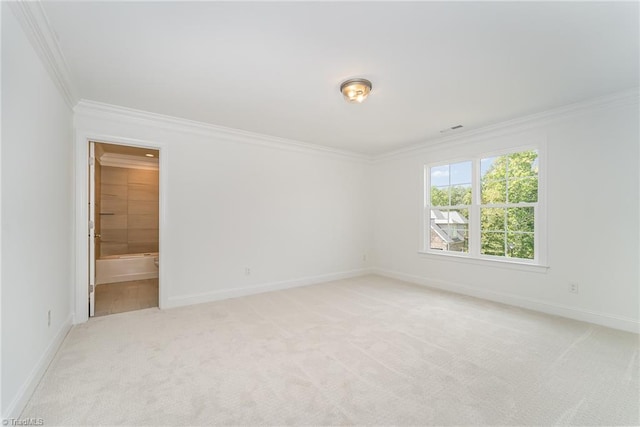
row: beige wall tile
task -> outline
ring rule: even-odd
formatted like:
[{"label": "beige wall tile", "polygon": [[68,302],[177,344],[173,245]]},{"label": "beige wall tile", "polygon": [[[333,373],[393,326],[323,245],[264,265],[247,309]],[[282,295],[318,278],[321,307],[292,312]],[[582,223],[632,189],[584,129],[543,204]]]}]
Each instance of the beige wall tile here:
[{"label": "beige wall tile", "polygon": [[142,243],[129,243],[128,246],[129,253],[139,253],[158,252],[158,242],[144,242]]},{"label": "beige wall tile", "polygon": [[128,193],[128,185],[123,185],[105,184],[103,183],[101,187],[101,200],[114,199],[121,199],[126,200]]},{"label": "beige wall tile", "polygon": [[159,180],[159,174],[157,170],[150,170],[132,169],[128,169],[128,184],[145,184],[152,185],[157,187]]},{"label": "beige wall tile", "polygon": [[113,215],[100,215],[102,236],[100,247],[104,256],[118,254],[153,252],[158,252],[158,202],[159,198],[158,187],[159,172],[155,171],[110,167],[103,167],[99,178],[102,182],[100,194],[101,204],[100,212]]},{"label": "beige wall tile", "polygon": [[118,255],[127,254],[129,249],[127,243],[106,243],[102,242],[101,245],[101,256]]},{"label": "beige wall tile", "polygon": [[127,199],[103,199],[101,205],[102,203],[101,209],[101,213],[123,214],[127,214]]},{"label": "beige wall tile", "polygon": [[128,219],[128,229],[157,229],[159,224],[158,223],[159,219],[157,214],[145,215],[137,215],[129,214]]},{"label": "beige wall tile", "polygon": [[122,214],[120,215],[100,215],[101,219],[101,226],[102,230],[115,229],[126,229],[128,225],[128,219],[127,215]]},{"label": "beige wall tile", "polygon": [[128,229],[128,242],[130,243],[135,242],[133,243],[148,242],[158,242],[158,229]]},{"label": "beige wall tile", "polygon": [[127,237],[128,233],[126,228],[124,229],[103,229],[101,232],[101,242],[108,243],[127,243]]},{"label": "beige wall tile", "polygon": [[153,215],[157,214],[158,210],[158,201],[146,201],[132,200],[128,202],[128,215]]},{"label": "beige wall tile", "polygon": [[[101,223],[101,215],[98,214],[101,212],[102,205],[101,202],[101,194],[102,182],[101,175],[102,167],[99,161],[94,162],[95,170],[95,193],[94,197],[95,209],[95,225],[94,232],[100,234],[102,226]],[[95,257],[99,259],[101,255],[101,246],[99,243],[99,240],[95,240],[98,244],[95,245]]]},{"label": "beige wall tile", "polygon": [[159,200],[158,186],[154,186],[145,184],[129,184],[128,200],[156,201]]},{"label": "beige wall tile", "polygon": [[128,170],[125,168],[103,166],[102,169],[101,176],[103,184],[107,184],[126,185],[128,181]]}]

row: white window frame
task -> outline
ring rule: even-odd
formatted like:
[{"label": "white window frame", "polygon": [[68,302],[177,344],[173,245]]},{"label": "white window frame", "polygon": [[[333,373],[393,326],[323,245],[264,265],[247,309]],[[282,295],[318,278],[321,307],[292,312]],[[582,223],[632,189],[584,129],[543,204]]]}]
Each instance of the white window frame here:
[{"label": "white window frame", "polygon": [[[506,148],[430,163],[423,166],[424,184],[422,194],[423,199],[421,221],[421,244],[420,253],[454,261],[466,261],[476,263],[499,263],[496,265],[542,267],[547,268],[547,222],[546,199],[546,151],[542,144],[530,145]],[[437,249],[430,249],[430,212],[432,207],[430,203],[431,190],[430,175],[431,168],[465,161],[472,161],[472,203],[469,207],[470,216],[469,221],[469,232],[468,252],[445,251]],[[481,187],[480,164],[481,159],[521,152],[535,149],[538,153],[538,201],[534,203],[523,203],[512,204],[508,203],[487,205],[481,205]],[[520,207],[534,207],[534,259],[525,259],[481,254],[481,234],[480,211],[481,207],[495,207],[499,208]]]}]

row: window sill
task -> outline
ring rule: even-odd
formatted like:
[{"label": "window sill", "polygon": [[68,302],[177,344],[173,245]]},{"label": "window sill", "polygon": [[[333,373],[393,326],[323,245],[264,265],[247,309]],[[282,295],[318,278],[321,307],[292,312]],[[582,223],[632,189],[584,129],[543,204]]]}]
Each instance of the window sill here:
[{"label": "window sill", "polygon": [[422,257],[440,261],[444,261],[469,264],[470,265],[476,265],[521,271],[540,273],[546,274],[550,267],[545,265],[533,264],[515,261],[508,261],[480,258],[473,258],[466,256],[447,253],[441,253],[418,251],[418,254]]}]

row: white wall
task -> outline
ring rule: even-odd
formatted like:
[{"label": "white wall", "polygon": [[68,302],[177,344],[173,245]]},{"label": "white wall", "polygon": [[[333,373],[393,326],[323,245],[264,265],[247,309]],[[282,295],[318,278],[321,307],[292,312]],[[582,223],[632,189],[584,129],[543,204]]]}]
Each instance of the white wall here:
[{"label": "white wall", "polygon": [[[382,158],[371,165],[366,159],[278,141],[241,132],[227,132],[179,120],[88,103],[77,108],[75,144],[70,109],[10,10],[2,3],[2,68],[1,247],[1,414],[16,417],[69,328],[73,311],[78,322],[86,317],[86,139],[155,146],[161,150],[162,219],[161,250],[161,306],[170,307],[300,285],[363,273],[373,266],[381,274],[633,331],[638,326],[639,192],[638,102],[612,103],[532,124],[526,129],[506,126],[496,131]],[[419,254],[423,164],[523,144],[523,139],[542,136],[546,140],[548,228],[548,269],[537,270],[506,267],[493,263],[471,263]],[[566,291],[570,280],[580,284],[577,296]],[[47,327],[47,310],[52,312],[52,325]]]},{"label": "white wall", "polygon": [[[2,417],[17,416],[71,324],[71,294],[73,279],[73,227],[72,146],[73,140],[72,113],[35,52],[10,9],[2,2],[2,146],[1,173],[2,210],[1,217],[2,270],[1,274],[2,294],[1,329],[2,351]],[[47,320],[48,309],[52,314],[50,327]]]},{"label": "white wall", "polygon": [[[227,134],[148,115],[129,114],[123,109],[80,108],[76,117],[77,135],[73,144],[72,114],[6,3],[2,3],[2,55],[1,260],[1,412],[3,417],[17,416],[70,326],[72,311],[80,322],[86,314],[86,263],[82,245],[86,240],[86,139],[154,145],[161,149],[163,226],[161,241],[162,306],[169,307],[326,280],[365,272],[372,264],[382,274],[622,328],[636,329],[638,320],[639,196],[638,104],[610,106],[567,117],[509,137],[473,138],[454,146],[420,150],[377,161],[373,167],[362,158],[273,143],[243,134]],[[549,236],[549,270],[540,272],[460,262],[418,254],[423,164],[463,156],[471,146],[476,151],[506,144],[518,145],[530,134],[544,134],[547,141]],[[567,293],[568,281],[580,282],[579,295]],[[47,310],[52,310],[52,326],[47,326]],[[602,220],[615,217],[613,226]]]},{"label": "white wall", "polygon": [[[125,114],[93,114],[92,109],[80,106],[76,113],[77,148],[81,153],[89,137],[115,142],[141,140],[158,144],[160,151],[161,209],[165,210],[161,224],[160,249],[161,307],[168,307],[200,302],[318,281],[360,273],[366,266],[362,255],[368,250],[371,233],[370,214],[367,210],[369,163],[355,158],[312,150],[275,148],[268,142],[254,140],[250,137],[237,138],[214,132],[190,132],[183,127],[167,129],[162,119],[154,121],[132,119]],[[85,203],[79,200],[78,209],[84,210]],[[246,267],[251,268],[251,275],[245,275]]]},{"label": "white wall", "polygon": [[[639,246],[639,161],[638,99],[636,94],[630,100],[587,109],[552,120],[548,119],[526,130],[513,130],[510,136],[508,127],[485,135],[460,139],[456,142],[388,157],[377,162],[373,171],[376,206],[374,249],[376,270],[380,273],[419,283],[629,330],[637,330],[639,315],[639,278],[638,274]],[[419,254],[423,174],[423,164],[463,157],[469,153],[488,151],[499,146],[519,145],[530,137],[547,139],[548,270],[535,271],[502,267],[493,263],[475,263],[451,260],[442,256]],[[569,281],[579,282],[579,294],[568,293]]]}]

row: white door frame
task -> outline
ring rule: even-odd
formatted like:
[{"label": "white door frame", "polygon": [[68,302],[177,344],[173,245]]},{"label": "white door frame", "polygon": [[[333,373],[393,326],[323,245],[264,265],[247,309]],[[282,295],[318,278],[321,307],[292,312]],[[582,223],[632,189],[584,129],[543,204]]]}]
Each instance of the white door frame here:
[{"label": "white door frame", "polygon": [[167,290],[166,271],[166,263],[163,259],[165,251],[163,243],[166,233],[167,192],[168,184],[168,144],[159,142],[153,142],[117,136],[99,134],[86,131],[76,130],[74,153],[75,173],[74,181],[75,187],[75,284],[72,298],[74,310],[73,324],[85,323],[88,319],[88,309],[89,251],[88,233],[89,215],[88,199],[89,195],[89,170],[88,166],[89,152],[89,142],[98,142],[137,147],[147,148],[159,151],[159,250],[160,255],[159,272],[159,308],[161,309],[166,306]]},{"label": "white door frame", "polygon": [[96,245],[99,243],[95,240],[96,222],[96,208],[96,175],[95,142],[89,141],[89,178],[88,182],[89,186],[89,223],[88,227],[89,275],[89,317],[93,317],[95,312],[95,293],[96,277],[95,273],[96,263]]}]

